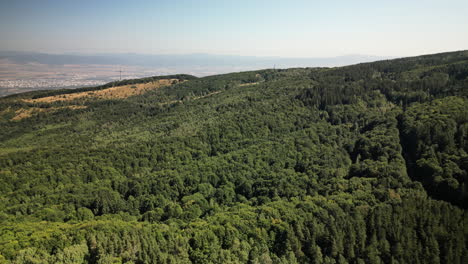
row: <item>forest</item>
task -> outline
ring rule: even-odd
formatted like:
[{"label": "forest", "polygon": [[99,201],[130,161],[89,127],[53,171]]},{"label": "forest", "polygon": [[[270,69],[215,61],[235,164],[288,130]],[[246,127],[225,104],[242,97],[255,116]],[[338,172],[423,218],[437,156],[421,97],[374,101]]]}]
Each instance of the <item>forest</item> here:
[{"label": "forest", "polygon": [[[269,69],[211,76],[200,78],[184,74],[123,81],[93,88],[32,92],[0,98],[0,263],[272,263],[373,263],[401,264],[406,263],[468,263],[468,50],[330,68]],[[123,99],[102,99],[81,97],[71,101],[38,102],[27,100],[80,92],[90,92],[116,86],[150,82],[163,79],[179,79],[173,84]],[[30,114],[15,119],[20,112]]]}]

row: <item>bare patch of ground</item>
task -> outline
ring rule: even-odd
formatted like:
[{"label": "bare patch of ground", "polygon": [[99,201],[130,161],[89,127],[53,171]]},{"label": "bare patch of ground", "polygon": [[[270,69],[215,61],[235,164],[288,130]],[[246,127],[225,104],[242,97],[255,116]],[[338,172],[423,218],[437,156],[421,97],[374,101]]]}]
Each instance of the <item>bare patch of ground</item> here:
[{"label": "bare patch of ground", "polygon": [[34,103],[51,103],[59,101],[70,101],[81,98],[108,99],[120,99],[142,94],[152,90],[171,85],[175,82],[181,82],[177,79],[162,79],[153,82],[138,84],[133,84],[121,86],[113,87],[101,90],[85,92],[66,94],[46,97],[34,99],[24,99],[25,102]]},{"label": "bare patch of ground", "polygon": [[239,84],[239,86],[242,86],[240,87],[245,86],[255,85],[259,83],[260,82],[253,82],[251,83],[247,83]]}]

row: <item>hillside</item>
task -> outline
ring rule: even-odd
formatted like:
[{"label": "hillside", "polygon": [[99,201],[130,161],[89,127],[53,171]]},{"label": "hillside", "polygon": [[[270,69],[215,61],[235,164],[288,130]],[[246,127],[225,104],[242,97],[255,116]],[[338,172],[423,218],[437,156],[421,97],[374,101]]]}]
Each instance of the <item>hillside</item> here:
[{"label": "hillside", "polygon": [[176,75],[125,81],[94,88],[33,92],[0,98],[0,263],[468,263],[468,50],[332,68],[299,68],[235,73],[198,78],[187,75]]},{"label": "hillside", "polygon": [[352,55],[324,58],[302,58],[268,57],[225,55],[195,54],[164,55],[136,54],[52,54],[29,52],[9,52],[0,50],[0,97],[24,92],[51,89],[87,87],[94,86],[113,80],[143,77],[158,74],[171,74],[183,72],[199,76],[205,76],[240,71],[256,70],[271,67],[275,65],[282,68],[311,66],[341,66],[364,62],[369,62],[389,58],[383,57],[360,55]]}]

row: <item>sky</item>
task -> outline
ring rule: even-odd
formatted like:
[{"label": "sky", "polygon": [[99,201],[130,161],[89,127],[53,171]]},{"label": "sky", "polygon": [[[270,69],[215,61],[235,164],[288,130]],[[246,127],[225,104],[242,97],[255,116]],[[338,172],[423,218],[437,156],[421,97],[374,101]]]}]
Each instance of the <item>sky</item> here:
[{"label": "sky", "polygon": [[0,0],[0,50],[28,51],[52,53],[115,53],[166,54],[183,54],[200,53],[253,56],[302,57],[328,57],[354,54],[399,57],[468,49],[468,0],[391,0],[326,0],[321,1],[307,0],[234,0],[230,1],[216,0],[155,0],[151,1],[135,0],[131,1],[109,0],[56,0]]}]

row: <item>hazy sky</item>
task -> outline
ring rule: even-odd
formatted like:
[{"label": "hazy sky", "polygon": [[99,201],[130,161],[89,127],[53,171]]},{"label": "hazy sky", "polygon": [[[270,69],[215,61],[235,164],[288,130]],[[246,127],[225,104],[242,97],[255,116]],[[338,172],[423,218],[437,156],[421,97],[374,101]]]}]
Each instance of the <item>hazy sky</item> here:
[{"label": "hazy sky", "polygon": [[276,1],[234,0],[230,1],[214,0],[183,1],[173,0],[134,1],[104,0],[56,0],[0,0],[0,50],[13,50],[51,52],[116,53],[124,52],[152,54],[209,53],[222,54],[294,57],[321,57],[354,54],[363,54],[385,56],[403,56],[468,49],[468,0],[419,1],[415,0],[326,0],[320,1],[306,0],[302,1],[286,0]]}]

